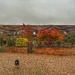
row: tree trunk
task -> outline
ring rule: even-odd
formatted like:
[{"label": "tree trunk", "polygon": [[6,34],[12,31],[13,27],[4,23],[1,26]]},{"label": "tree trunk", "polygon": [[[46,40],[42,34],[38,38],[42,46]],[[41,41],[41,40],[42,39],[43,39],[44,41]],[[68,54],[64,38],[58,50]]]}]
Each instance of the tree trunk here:
[{"label": "tree trunk", "polygon": [[31,53],[32,51],[32,42],[29,42],[28,45],[28,50],[27,48],[28,53]]}]

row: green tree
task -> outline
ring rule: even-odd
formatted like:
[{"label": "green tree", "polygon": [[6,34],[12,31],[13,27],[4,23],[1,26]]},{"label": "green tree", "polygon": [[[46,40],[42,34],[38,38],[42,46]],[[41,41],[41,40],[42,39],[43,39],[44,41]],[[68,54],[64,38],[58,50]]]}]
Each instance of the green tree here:
[{"label": "green tree", "polygon": [[75,38],[70,38],[69,41],[70,44],[71,42],[71,46],[72,48],[75,42]]},{"label": "green tree", "polygon": [[61,47],[61,43],[62,41],[61,40],[57,40],[56,43],[57,43],[57,47]]},{"label": "green tree", "polygon": [[75,34],[69,34],[66,38],[65,36],[64,42],[67,44],[71,44],[71,46],[72,48],[75,43]]}]

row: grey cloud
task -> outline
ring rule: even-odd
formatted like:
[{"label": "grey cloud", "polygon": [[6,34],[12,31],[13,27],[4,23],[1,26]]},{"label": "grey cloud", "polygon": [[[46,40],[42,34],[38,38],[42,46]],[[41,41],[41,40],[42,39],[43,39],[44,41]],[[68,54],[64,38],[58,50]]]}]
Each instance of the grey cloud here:
[{"label": "grey cloud", "polygon": [[75,2],[72,0],[60,0],[62,1],[58,0],[0,0],[0,23],[3,24],[20,24],[24,23],[29,24],[75,24],[75,17],[74,12],[75,14],[75,8],[74,10],[75,6]]}]

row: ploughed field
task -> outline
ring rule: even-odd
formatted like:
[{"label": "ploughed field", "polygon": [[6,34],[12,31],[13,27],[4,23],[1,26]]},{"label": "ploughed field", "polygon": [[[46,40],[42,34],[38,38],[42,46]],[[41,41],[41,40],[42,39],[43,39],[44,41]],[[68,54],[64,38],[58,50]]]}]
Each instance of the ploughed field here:
[{"label": "ploughed field", "polygon": [[[52,55],[38,54],[26,54],[12,53],[0,53],[0,75],[75,75],[75,56],[73,55],[65,55],[61,56],[57,55]],[[17,59],[20,61],[19,68],[18,70],[15,65],[15,61]]]}]

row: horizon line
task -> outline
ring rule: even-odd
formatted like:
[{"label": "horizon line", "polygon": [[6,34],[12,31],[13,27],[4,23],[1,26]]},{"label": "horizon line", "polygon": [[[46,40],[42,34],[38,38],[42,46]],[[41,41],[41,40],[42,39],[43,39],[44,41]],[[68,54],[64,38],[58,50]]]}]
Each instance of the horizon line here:
[{"label": "horizon line", "polygon": [[26,24],[22,23],[24,24],[0,24],[1,25],[75,25],[75,24]]}]

